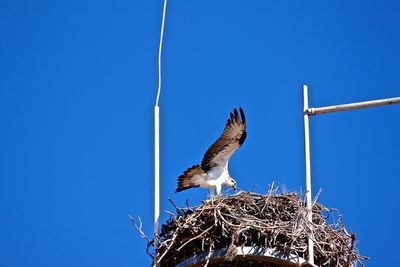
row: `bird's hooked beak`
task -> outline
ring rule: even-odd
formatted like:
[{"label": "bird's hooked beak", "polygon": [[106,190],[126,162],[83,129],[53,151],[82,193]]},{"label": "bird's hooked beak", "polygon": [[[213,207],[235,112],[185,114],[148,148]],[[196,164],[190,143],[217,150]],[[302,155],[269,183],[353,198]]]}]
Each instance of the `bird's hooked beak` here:
[{"label": "bird's hooked beak", "polygon": [[230,183],[231,181],[231,186],[236,192],[237,188],[237,183],[232,177]]},{"label": "bird's hooked beak", "polygon": [[238,193],[238,189],[239,190],[236,183],[232,186],[232,187],[235,193]]}]

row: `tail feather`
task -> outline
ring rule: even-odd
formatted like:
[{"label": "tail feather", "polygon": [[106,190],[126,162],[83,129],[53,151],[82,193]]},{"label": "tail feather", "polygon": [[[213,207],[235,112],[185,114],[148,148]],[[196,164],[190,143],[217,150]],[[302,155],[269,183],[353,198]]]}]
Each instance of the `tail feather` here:
[{"label": "tail feather", "polygon": [[183,174],[178,177],[178,183],[177,187],[176,192],[180,192],[180,191],[200,186],[198,177],[199,178],[200,177],[205,178],[203,177],[207,175],[201,167],[200,165],[193,165],[193,166],[187,169]]}]

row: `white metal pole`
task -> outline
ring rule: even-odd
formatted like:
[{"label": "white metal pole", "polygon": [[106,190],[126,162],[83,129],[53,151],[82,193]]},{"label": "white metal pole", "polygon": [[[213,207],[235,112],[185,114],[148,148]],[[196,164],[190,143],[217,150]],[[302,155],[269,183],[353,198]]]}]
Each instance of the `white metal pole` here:
[{"label": "white metal pole", "polygon": [[160,171],[159,173],[160,165],[159,167],[160,162],[159,157],[159,106],[155,106],[154,109],[154,245],[155,251],[158,247],[158,240],[159,218],[160,208],[159,187],[159,177]]},{"label": "white metal pole", "polygon": [[158,236],[159,227],[160,207],[160,162],[159,127],[159,100],[161,89],[162,82],[161,78],[162,74],[161,69],[161,60],[163,40],[164,29],[166,13],[167,1],[168,0],[164,0],[160,37],[159,47],[158,54],[158,87],[155,106],[154,107],[154,247],[155,251],[154,262],[153,266],[159,266],[158,262],[157,251],[159,243]]},{"label": "white metal pole", "polygon": [[[308,109],[308,89],[307,85],[303,85],[303,107],[304,127],[304,131],[305,153],[305,160],[306,182],[306,196],[307,212],[308,210],[307,217],[308,221],[312,222],[312,204],[311,181],[310,157],[309,127],[309,116],[307,111]],[[309,257],[308,259],[309,263],[314,264],[314,257],[313,240],[309,235],[308,240],[308,251]]]},{"label": "white metal pole", "polygon": [[[329,106],[317,108],[308,108],[308,89],[307,85],[303,85],[303,107],[304,129],[305,158],[306,182],[306,193],[307,217],[308,221],[312,222],[312,204],[311,181],[310,152],[309,125],[309,116],[350,110],[395,104],[400,104],[400,97],[391,98],[376,100],[361,102],[352,103],[339,105]],[[310,264],[314,265],[314,252],[313,241],[310,235],[308,238],[308,252],[309,256],[308,261]]]},{"label": "white metal pole", "polygon": [[164,0],[163,10],[162,17],[161,29],[160,36],[159,48],[158,53],[158,87],[155,106],[158,106],[161,89],[161,73],[162,75],[161,68],[161,60],[163,41],[164,30],[165,20],[166,14],[167,0]]}]

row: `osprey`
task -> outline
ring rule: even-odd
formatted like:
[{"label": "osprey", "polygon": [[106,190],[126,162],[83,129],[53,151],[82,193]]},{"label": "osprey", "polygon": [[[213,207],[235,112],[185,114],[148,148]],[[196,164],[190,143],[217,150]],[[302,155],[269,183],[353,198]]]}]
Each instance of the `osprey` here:
[{"label": "osprey", "polygon": [[182,175],[178,177],[178,185],[176,192],[195,187],[209,188],[211,197],[214,197],[214,191],[216,188],[217,194],[220,194],[222,186],[229,186],[235,189],[236,187],[236,181],[229,175],[228,168],[228,161],[231,156],[244,142],[247,136],[246,129],[246,120],[242,108],[239,109],[240,117],[236,107],[233,112],[230,113],[230,117],[227,122],[223,132],[216,142],[214,142],[205,154],[200,165],[194,165],[186,170]]}]

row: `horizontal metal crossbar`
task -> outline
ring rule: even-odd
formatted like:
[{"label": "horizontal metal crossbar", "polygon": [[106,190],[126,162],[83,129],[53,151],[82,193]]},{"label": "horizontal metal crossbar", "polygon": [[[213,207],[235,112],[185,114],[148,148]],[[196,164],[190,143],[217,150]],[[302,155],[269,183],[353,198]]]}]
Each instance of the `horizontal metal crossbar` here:
[{"label": "horizontal metal crossbar", "polygon": [[310,116],[328,113],[336,112],[366,108],[387,105],[396,104],[400,104],[400,97],[394,97],[396,98],[391,98],[376,100],[346,104],[330,106],[315,108],[309,108],[304,111],[306,115]]}]

